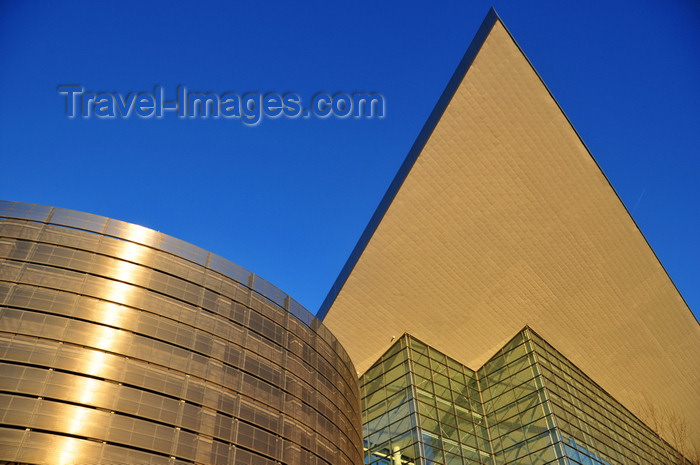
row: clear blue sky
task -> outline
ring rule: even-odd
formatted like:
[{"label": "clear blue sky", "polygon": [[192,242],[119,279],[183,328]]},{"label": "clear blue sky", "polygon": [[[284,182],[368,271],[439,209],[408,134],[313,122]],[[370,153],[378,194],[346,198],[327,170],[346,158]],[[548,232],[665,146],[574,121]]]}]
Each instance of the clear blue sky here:
[{"label": "clear blue sky", "polygon": [[[319,307],[492,3],[472,0],[416,2],[348,2],[347,7],[324,1],[291,4],[287,2],[19,2],[0,2],[0,198],[76,209],[141,224],[188,241],[223,256],[269,280],[314,312]],[[672,0],[524,2],[494,0],[493,5],[577,129],[692,309],[700,313],[700,182],[700,3],[694,0]],[[231,119],[178,119],[173,113],[161,119],[67,119],[64,113],[65,99],[56,91],[58,84],[79,84],[91,91],[127,93],[149,91],[160,84],[170,99],[180,84],[191,90],[216,92],[295,92],[306,99],[318,92],[380,91],[386,99],[385,119],[275,119],[250,127]]]}]

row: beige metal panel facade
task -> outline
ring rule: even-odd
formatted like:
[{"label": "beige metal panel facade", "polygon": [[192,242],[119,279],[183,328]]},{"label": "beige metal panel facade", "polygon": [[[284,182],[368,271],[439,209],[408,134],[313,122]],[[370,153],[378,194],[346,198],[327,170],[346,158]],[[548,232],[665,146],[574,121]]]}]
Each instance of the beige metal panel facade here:
[{"label": "beige metal panel facade", "polygon": [[350,359],[335,338],[312,315],[278,289],[236,265],[192,245],[139,226],[72,211],[27,204],[0,202],[0,463],[12,462],[57,465],[114,463],[135,464],[358,464],[362,455],[358,383]]},{"label": "beige metal panel facade", "polygon": [[524,326],[528,324],[628,408],[645,418],[645,399],[652,399],[660,411],[673,411],[686,418],[696,439],[700,430],[700,327],[611,186],[551,95],[500,21],[496,19],[436,126],[348,275],[327,299],[325,323],[346,348],[361,374],[388,349],[393,339],[407,332],[472,368],[478,368]]}]

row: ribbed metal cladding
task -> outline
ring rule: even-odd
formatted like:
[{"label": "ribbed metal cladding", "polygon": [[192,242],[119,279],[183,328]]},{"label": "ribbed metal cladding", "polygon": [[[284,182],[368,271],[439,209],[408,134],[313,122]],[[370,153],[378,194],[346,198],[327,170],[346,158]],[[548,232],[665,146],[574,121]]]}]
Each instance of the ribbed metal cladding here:
[{"label": "ribbed metal cladding", "polygon": [[74,211],[22,203],[0,202],[0,462],[61,465],[78,464],[358,464],[362,462],[361,420],[356,372],[344,349],[315,317],[277,288],[232,263],[192,245],[141,226]]}]

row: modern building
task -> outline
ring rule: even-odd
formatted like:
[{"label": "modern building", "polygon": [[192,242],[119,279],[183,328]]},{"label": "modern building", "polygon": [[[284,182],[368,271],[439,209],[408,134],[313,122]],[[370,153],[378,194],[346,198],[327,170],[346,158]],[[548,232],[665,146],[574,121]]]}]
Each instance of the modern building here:
[{"label": "modern building", "polygon": [[572,464],[602,465],[619,464],[684,464],[683,456],[527,326],[521,331],[476,372],[406,333],[361,377],[365,447],[365,463],[393,465],[441,464],[450,465],[473,464]]},{"label": "modern building", "polygon": [[[700,326],[583,142],[494,11],[489,12],[318,314],[347,350],[363,380],[366,460],[370,463],[430,463],[462,463],[461,453],[472,463],[631,463],[639,464],[680,463],[666,442],[653,440],[654,434],[637,427],[638,418],[657,429],[667,441],[687,453],[700,446]],[[391,412],[396,398],[379,407],[369,397],[377,384],[394,389],[389,376],[375,381],[376,361],[390,357],[399,339],[406,348],[420,342],[458,366],[460,381],[439,387],[452,393],[439,396],[435,367],[423,364],[423,380],[433,381],[435,400],[454,402],[453,409],[433,403],[440,417],[457,418],[465,383],[472,401],[479,391],[482,403],[471,403],[476,436],[453,436],[453,421],[445,423],[421,411],[422,390],[418,367],[409,354],[402,389],[410,384],[414,418],[398,442],[374,439],[378,426],[399,419],[397,412],[375,421],[373,407]],[[515,404],[534,387],[521,385],[496,403],[495,394],[527,379],[499,380],[494,388],[489,373],[497,355],[515,337],[526,341],[528,376],[537,387],[542,419],[528,430],[526,417],[505,426],[498,416],[515,415]],[[630,437],[610,427],[620,422],[638,431]]]},{"label": "modern building", "polygon": [[332,334],[311,314],[274,286],[232,263],[185,242],[139,226],[79,212],[20,203],[0,202],[0,463],[63,465],[104,464],[334,464],[354,465],[362,462],[359,397],[356,373],[349,358]]},{"label": "modern building", "polygon": [[322,322],[268,282],[209,252],[146,228],[90,214],[29,204],[0,202],[0,464],[331,464],[442,465],[471,464],[683,464],[700,430],[700,327],[584,144],[493,10],[486,18],[319,313]]}]

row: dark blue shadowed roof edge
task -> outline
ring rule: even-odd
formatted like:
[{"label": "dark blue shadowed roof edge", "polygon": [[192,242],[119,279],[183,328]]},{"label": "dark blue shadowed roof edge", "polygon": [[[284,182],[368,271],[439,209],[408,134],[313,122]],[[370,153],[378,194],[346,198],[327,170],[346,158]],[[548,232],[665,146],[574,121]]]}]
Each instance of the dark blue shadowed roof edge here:
[{"label": "dark blue shadowed roof edge", "polygon": [[319,319],[323,320],[362,254],[414,164],[434,130],[465,76],[491,30],[500,19],[494,8],[491,7],[480,27],[426,122],[415,141],[408,154],[348,259],[326,297],[316,315]]}]

